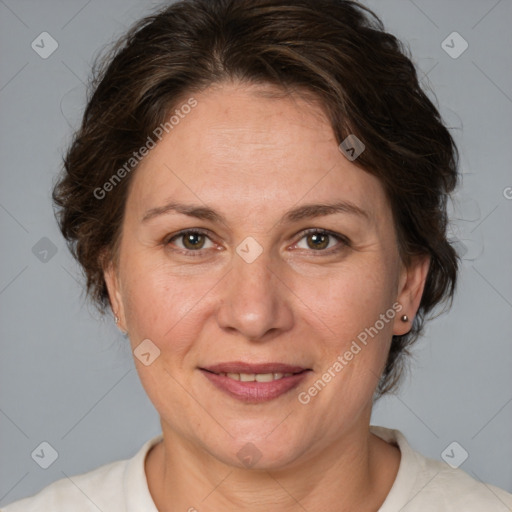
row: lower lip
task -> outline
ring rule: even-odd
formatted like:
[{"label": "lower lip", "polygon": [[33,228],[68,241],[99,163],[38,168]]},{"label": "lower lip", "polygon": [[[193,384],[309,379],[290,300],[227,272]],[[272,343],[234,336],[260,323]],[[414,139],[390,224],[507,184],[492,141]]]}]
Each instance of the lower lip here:
[{"label": "lower lip", "polygon": [[202,373],[207,377],[212,384],[229,395],[241,401],[249,403],[256,403],[268,401],[276,398],[290,391],[301,383],[309,372],[309,370],[273,381],[267,382],[245,382],[239,381],[201,369]]}]

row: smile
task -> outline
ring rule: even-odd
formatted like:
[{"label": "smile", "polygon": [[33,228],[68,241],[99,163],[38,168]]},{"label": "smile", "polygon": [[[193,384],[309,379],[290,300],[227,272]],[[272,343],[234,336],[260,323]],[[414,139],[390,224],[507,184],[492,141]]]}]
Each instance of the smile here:
[{"label": "smile", "polygon": [[295,374],[291,373],[260,373],[256,374],[242,373],[224,373],[223,372],[216,374],[218,375],[225,376],[229,378],[237,381],[248,382],[269,382],[282,379],[284,377],[289,377]]},{"label": "smile", "polygon": [[304,380],[311,370],[304,369],[296,372],[237,373],[233,372],[215,372],[201,368],[200,371],[217,390],[239,401],[247,403],[259,403],[273,400],[285,395],[298,386]]}]

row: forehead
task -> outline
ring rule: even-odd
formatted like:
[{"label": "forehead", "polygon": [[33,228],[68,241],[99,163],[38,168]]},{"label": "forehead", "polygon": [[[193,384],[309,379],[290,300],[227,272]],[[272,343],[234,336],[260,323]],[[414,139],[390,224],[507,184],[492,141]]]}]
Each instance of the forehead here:
[{"label": "forehead", "polygon": [[275,206],[317,200],[331,201],[341,199],[349,200],[372,212],[386,206],[384,193],[379,180],[345,158],[340,151],[333,131],[320,105],[298,96],[275,95],[271,87],[224,84],[194,95],[197,106],[181,118],[179,122],[142,161],[134,176],[130,195],[140,209],[154,207],[171,197],[186,196],[190,199],[227,207],[262,210]]}]

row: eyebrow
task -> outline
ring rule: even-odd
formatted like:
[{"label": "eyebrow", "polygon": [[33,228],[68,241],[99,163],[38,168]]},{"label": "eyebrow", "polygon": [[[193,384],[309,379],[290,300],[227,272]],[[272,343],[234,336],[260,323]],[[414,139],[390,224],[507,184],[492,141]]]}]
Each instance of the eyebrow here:
[{"label": "eyebrow", "polygon": [[[279,224],[291,223],[306,219],[308,219],[340,213],[349,214],[360,217],[368,221],[370,220],[370,215],[364,210],[350,201],[339,201],[334,203],[308,204],[297,207],[285,213]],[[227,225],[227,221],[223,215],[212,208],[191,204],[187,204],[171,201],[165,205],[147,210],[143,217],[141,222],[144,223],[156,217],[172,213],[177,213],[203,220],[207,220],[216,223],[222,223]]]}]

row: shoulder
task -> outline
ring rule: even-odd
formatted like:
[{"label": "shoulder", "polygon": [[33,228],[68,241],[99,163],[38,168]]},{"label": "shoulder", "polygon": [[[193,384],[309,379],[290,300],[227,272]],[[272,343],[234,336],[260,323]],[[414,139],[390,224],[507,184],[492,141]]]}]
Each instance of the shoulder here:
[{"label": "shoulder", "polygon": [[144,510],[153,511],[153,503],[150,496],[144,471],[144,465],[145,457],[151,447],[161,439],[161,435],[146,442],[139,450],[133,458],[115,461],[101,466],[89,472],[73,476],[67,476],[54,482],[32,496],[17,501],[1,508],[0,512],[67,512],[71,510],[75,512],[97,512],[101,510],[112,512],[125,512],[133,510],[133,506]]},{"label": "shoulder", "polygon": [[[512,494],[491,484],[480,481],[474,478],[460,468],[455,469],[443,462],[425,457],[416,452],[419,470],[417,483],[415,489],[416,495],[411,501],[411,506],[415,502],[433,505],[438,504],[432,510],[460,511],[469,512],[508,512],[512,511]],[[409,509],[414,511],[414,506]]]},{"label": "shoulder", "polygon": [[394,483],[388,495],[379,512],[437,512],[512,512],[512,494],[493,485],[478,480],[474,478],[460,468],[453,468],[445,462],[429,458],[412,449],[405,437],[400,431],[377,426],[371,426],[371,432],[386,441],[397,445],[401,452],[401,460],[399,470]]},{"label": "shoulder", "polygon": [[[123,460],[110,463],[89,472],[78,475],[63,478],[49,485],[34,495],[15,502],[2,508],[0,512],[44,512],[48,511],[57,512],[71,509],[75,512],[98,512],[98,510],[120,511],[124,510],[116,505],[122,495],[121,490],[123,475],[127,461]],[[107,508],[103,507],[108,504]]]}]

